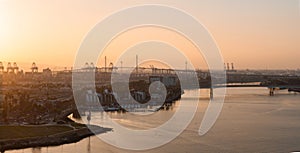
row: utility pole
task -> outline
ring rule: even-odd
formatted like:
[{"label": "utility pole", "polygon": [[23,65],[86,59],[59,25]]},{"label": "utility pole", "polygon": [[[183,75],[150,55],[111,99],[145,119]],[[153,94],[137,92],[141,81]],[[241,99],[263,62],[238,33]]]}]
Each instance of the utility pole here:
[{"label": "utility pole", "polygon": [[185,72],[186,82],[188,79],[187,74],[188,76],[187,71],[188,73],[188,68],[187,64],[188,64],[186,60],[185,65]]},{"label": "utility pole", "polygon": [[123,61],[119,62],[121,63],[121,71],[122,73],[123,65]]},{"label": "utility pole", "polygon": [[185,67],[186,73],[188,68],[187,66],[188,62],[187,64],[187,60],[185,63]]},{"label": "utility pole", "polygon": [[107,72],[107,57],[105,55],[105,72]]},{"label": "utility pole", "polygon": [[138,55],[136,55],[136,75],[138,75]]}]

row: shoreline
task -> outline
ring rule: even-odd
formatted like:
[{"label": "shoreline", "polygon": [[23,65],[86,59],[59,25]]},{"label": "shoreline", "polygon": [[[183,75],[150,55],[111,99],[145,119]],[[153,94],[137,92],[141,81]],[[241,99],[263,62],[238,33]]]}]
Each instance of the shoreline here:
[{"label": "shoreline", "polygon": [[[6,139],[0,140],[0,152],[3,153],[6,151],[11,150],[40,147],[55,146],[66,144],[75,143],[85,138],[95,135],[105,133],[113,130],[109,128],[105,128],[94,125],[88,125],[88,127],[84,127],[77,129],[60,133],[50,135],[46,136],[41,136],[24,138],[12,139]],[[91,132],[94,131],[95,133]],[[92,131],[90,129],[91,127]]]}]

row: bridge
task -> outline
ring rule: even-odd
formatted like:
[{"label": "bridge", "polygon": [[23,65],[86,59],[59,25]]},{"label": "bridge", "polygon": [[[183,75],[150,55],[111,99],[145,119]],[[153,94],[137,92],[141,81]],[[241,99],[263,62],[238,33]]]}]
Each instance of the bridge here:
[{"label": "bridge", "polygon": [[[264,87],[269,88],[271,93],[276,89],[296,89],[300,88],[300,74],[296,75],[296,74],[290,75],[292,74],[277,73],[277,74],[265,72],[259,72],[247,70],[248,71],[230,70],[227,69],[225,72],[226,76],[226,84],[215,84],[213,87],[211,84],[212,76],[208,70],[204,71],[199,70],[179,69],[174,70],[174,69],[155,68],[153,67],[149,68],[139,67],[134,68],[130,67],[116,67],[106,68],[89,67],[82,69],[73,71],[78,72],[85,72],[91,70],[96,73],[96,85],[101,86],[104,84],[110,84],[111,80],[112,73],[120,74],[128,72],[130,73],[130,81],[141,81],[139,80],[149,81],[150,76],[165,77],[178,77],[177,74],[184,76],[185,80],[180,80],[189,86],[185,87],[181,87],[185,89],[188,88],[196,88],[200,86],[200,88],[208,88],[237,87]],[[199,84],[189,84],[189,79],[196,75],[198,79]],[[213,78],[214,80],[218,80],[218,78]],[[290,90],[293,91],[298,91],[296,90]],[[135,71],[128,71],[133,70]]]}]

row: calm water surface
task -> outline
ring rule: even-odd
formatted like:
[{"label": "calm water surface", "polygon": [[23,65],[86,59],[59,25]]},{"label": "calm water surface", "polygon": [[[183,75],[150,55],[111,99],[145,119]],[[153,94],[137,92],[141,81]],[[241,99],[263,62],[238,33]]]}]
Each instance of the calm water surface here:
[{"label": "calm water surface", "polygon": [[[300,94],[289,93],[286,91],[278,91],[274,97],[269,97],[267,88],[228,88],[225,103],[221,114],[214,127],[203,137],[198,136],[198,129],[209,100],[209,94],[207,89],[200,90],[201,96],[196,116],[188,127],[178,138],[164,146],[151,150],[142,152],[149,153],[165,152],[170,153],[180,153],[185,152],[189,153],[210,152],[285,152],[300,151]],[[113,153],[126,152],[130,153],[134,151],[118,149],[103,142],[95,136],[84,139],[80,142],[53,147],[31,148],[19,150],[7,151],[7,153],[98,153]],[[119,123],[130,128],[137,129],[146,129],[158,126],[162,124],[170,118],[174,113],[179,104],[192,100],[199,97],[188,96],[188,90],[182,99],[167,110],[163,110],[146,117],[147,123],[144,118],[138,117],[128,120],[130,114],[126,113],[127,114],[110,113],[109,116]],[[99,114],[93,114],[93,119],[105,126],[107,119]]]}]

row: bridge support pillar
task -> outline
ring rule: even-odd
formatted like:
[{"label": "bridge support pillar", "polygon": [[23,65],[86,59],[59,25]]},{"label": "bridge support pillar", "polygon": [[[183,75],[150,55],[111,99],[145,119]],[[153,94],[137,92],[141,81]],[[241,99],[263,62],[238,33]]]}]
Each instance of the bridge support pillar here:
[{"label": "bridge support pillar", "polygon": [[213,99],[214,95],[213,94],[213,88],[211,86],[210,91],[210,99]]},{"label": "bridge support pillar", "polygon": [[270,96],[274,96],[274,93],[275,89],[274,88],[270,88],[269,94]]},{"label": "bridge support pillar", "polygon": [[90,110],[87,117],[88,123],[88,125],[90,125],[91,117],[91,112]]}]

